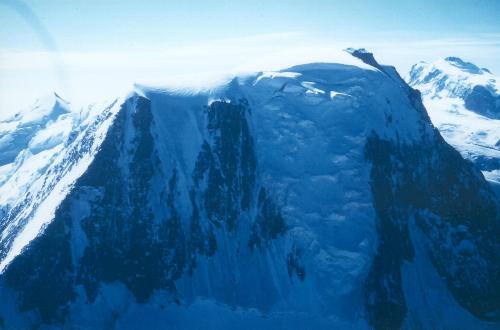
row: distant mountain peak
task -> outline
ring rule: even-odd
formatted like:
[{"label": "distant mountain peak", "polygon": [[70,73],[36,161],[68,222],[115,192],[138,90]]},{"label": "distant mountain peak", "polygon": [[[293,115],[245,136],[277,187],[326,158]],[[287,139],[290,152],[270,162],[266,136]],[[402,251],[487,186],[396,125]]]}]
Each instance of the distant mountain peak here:
[{"label": "distant mountain peak", "polygon": [[[450,56],[431,63],[419,62],[412,66],[409,76],[409,84],[414,87],[419,89],[424,95],[429,93],[436,96],[443,92],[449,97],[467,98],[474,90],[476,86],[483,86],[493,97],[500,89],[500,84],[498,80],[489,70],[479,67],[471,62],[467,62],[458,57]],[[486,93],[482,93],[487,97],[490,98]]]},{"label": "distant mountain peak", "polygon": [[500,177],[497,173],[500,168],[500,133],[498,129],[500,122],[500,80],[487,69],[481,68],[472,63],[464,61],[457,57],[447,57],[431,63],[419,62],[412,67],[409,77],[409,83],[412,87],[420,90],[423,96],[424,103],[434,124],[441,132],[445,139],[483,171],[484,175],[491,181],[500,182]]}]

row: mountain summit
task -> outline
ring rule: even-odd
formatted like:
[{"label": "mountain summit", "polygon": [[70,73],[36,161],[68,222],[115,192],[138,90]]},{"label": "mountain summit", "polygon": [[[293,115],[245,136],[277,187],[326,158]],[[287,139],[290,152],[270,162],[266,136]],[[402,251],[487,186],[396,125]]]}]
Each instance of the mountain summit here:
[{"label": "mountain summit", "polygon": [[33,152],[23,148],[16,154],[4,182],[20,173],[16,164],[24,164],[22,175],[34,179],[24,191],[13,193],[1,204],[0,277],[0,322],[7,328],[52,327],[115,329],[211,328],[382,329],[427,327],[493,329],[500,319],[499,294],[500,261],[498,256],[500,211],[496,198],[480,171],[446,143],[430,121],[418,91],[409,87],[391,66],[382,66],[360,49],[338,63],[310,63],[275,72],[263,72],[236,78],[212,91],[192,93],[138,87],[131,94],[89,114],[72,129],[44,168],[25,162]]}]

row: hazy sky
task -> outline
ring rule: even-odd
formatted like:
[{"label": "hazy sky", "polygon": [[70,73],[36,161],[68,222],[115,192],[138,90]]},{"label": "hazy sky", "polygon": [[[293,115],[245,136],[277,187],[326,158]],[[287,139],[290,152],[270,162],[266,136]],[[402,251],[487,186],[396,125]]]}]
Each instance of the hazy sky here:
[{"label": "hazy sky", "polygon": [[55,90],[70,100],[81,102],[119,93],[129,88],[133,82],[157,84],[204,85],[221,78],[221,75],[254,70],[277,69],[302,62],[317,61],[334,61],[331,50],[350,46],[370,48],[382,63],[395,65],[403,76],[411,65],[419,60],[432,61],[440,57],[458,56],[499,74],[500,70],[500,0],[429,0],[302,1],[157,1],[153,0],[127,1],[0,0],[0,116],[32,103],[37,96]]}]

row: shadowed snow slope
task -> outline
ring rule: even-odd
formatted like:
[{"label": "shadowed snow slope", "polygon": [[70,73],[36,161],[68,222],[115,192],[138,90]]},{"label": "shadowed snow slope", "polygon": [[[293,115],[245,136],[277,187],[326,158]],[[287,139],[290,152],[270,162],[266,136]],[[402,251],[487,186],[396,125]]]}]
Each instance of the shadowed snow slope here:
[{"label": "shadowed snow slope", "polygon": [[[499,266],[499,211],[492,191],[480,172],[444,141],[429,120],[418,91],[411,89],[392,67],[379,65],[366,50],[350,50],[349,63],[312,63],[285,70],[238,77],[208,92],[171,91],[137,86],[128,96],[97,111],[91,111],[65,134],[54,119],[54,129],[40,128],[19,151],[1,184],[1,190],[14,179],[23,163],[30,178],[25,188],[5,196],[2,206],[0,253],[0,322],[8,328],[57,327],[136,329],[194,328],[381,329],[426,327],[493,329],[499,324]],[[38,151],[59,148],[45,169],[28,163]]]}]

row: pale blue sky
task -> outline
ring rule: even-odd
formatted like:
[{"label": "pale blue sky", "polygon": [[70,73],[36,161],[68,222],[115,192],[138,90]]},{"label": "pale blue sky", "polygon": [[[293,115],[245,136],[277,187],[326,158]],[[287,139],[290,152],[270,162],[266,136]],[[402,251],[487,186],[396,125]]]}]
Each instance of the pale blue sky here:
[{"label": "pale blue sky", "polygon": [[278,67],[306,60],[335,60],[327,56],[327,46],[364,46],[372,50],[382,62],[395,65],[404,76],[411,64],[421,60],[431,61],[444,56],[460,56],[498,74],[500,70],[500,0],[431,0],[409,1],[401,0],[259,1],[164,1],[154,0],[124,1],[0,0],[0,112],[15,107],[21,95],[28,103],[30,96],[54,89],[73,98],[105,89],[111,94],[117,92],[116,86],[135,81],[147,81],[154,74],[154,82],[161,82],[163,77],[213,76],[218,72],[235,72],[241,69]]},{"label": "pale blue sky", "polygon": [[20,12],[26,12],[25,7],[29,7],[41,21],[56,42],[60,50],[88,50],[154,48],[163,45],[194,42],[210,39],[221,39],[281,32],[298,32],[345,38],[389,38],[394,36],[413,39],[474,37],[478,34],[500,33],[500,1],[496,0],[393,0],[337,1],[333,0],[305,1],[229,1],[225,0],[213,1],[170,1],[149,0],[137,1],[123,0],[119,1],[87,0],[78,1],[50,0],[1,0],[0,17],[1,23],[0,48],[40,49],[44,47],[28,22],[31,18]]}]

